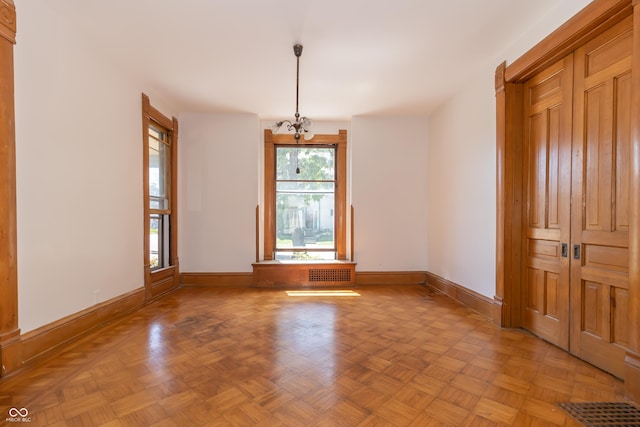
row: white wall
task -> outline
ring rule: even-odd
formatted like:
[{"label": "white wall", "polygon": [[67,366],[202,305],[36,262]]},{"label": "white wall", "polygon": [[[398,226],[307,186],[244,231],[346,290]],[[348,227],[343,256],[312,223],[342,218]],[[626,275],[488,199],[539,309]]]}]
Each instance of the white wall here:
[{"label": "white wall", "polygon": [[494,74],[496,66],[506,59],[510,62],[516,59],[571,17],[589,2],[585,0],[558,1],[554,9],[538,22],[531,22],[530,28],[524,28],[521,35],[516,34],[502,46],[496,48],[496,58],[488,58],[483,67],[475,72],[473,78],[460,86],[460,91],[429,117],[429,175],[428,270],[456,283],[489,297],[493,297],[495,293],[495,225],[496,221],[495,162],[495,111]]},{"label": "white wall", "polygon": [[[429,207],[428,222],[429,237],[428,258],[428,271],[483,294],[493,296],[495,282],[495,133],[488,132],[487,125],[495,122],[495,109],[489,107],[477,108],[470,112],[470,107],[481,100],[490,100],[493,95],[490,85],[472,85],[467,86],[443,107],[430,117],[429,135],[428,192]],[[485,73],[484,78],[491,82],[491,74]]]},{"label": "white wall", "polygon": [[258,198],[260,134],[258,116],[250,114],[198,114],[189,113],[180,115],[179,176],[180,195],[179,238],[180,269],[184,272],[252,272],[251,263],[255,261],[255,209],[259,202]]},{"label": "white wall", "polygon": [[[17,44],[15,48],[15,68],[17,184],[19,325],[23,333],[106,300],[143,286],[143,238],[141,92],[147,89],[97,54],[90,41],[78,36],[63,18],[58,16],[43,3],[18,0],[16,4],[20,20]],[[152,102],[154,92],[147,90]]]},{"label": "white wall", "polygon": [[428,210],[427,187],[427,118],[359,116],[352,119],[352,201],[354,208],[355,256],[358,271],[424,271],[427,265],[427,214]]}]

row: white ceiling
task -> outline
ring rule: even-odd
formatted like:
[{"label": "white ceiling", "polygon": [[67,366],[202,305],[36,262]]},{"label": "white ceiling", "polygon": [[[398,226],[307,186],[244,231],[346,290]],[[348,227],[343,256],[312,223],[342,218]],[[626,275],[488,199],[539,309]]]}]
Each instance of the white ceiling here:
[{"label": "white ceiling", "polygon": [[46,0],[47,5],[57,10],[73,26],[78,25],[87,40],[111,60],[162,93],[178,112],[252,112],[264,118],[287,118],[295,113],[295,58],[292,47],[296,42],[305,46],[300,61],[300,113],[316,119],[345,119],[362,114],[428,114],[482,67],[496,67],[500,53],[519,35],[543,18],[558,0],[156,0]]}]

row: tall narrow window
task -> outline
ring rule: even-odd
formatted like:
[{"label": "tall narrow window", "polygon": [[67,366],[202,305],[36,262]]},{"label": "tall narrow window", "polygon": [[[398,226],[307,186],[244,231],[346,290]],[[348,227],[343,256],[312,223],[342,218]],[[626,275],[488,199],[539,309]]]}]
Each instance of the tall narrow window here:
[{"label": "tall narrow window", "polygon": [[336,175],[335,170],[336,146],[302,146],[276,145],[276,234],[275,259],[336,259],[335,230],[335,214]]},{"label": "tall narrow window", "polygon": [[150,105],[149,98],[142,94],[143,109],[144,195],[144,249],[145,285],[149,296],[154,296],[178,284],[177,231],[177,158],[177,146],[178,124],[175,118],[169,119]]},{"label": "tall narrow window", "polygon": [[297,145],[293,135],[289,134],[274,135],[270,130],[265,130],[265,171],[264,260],[346,260],[346,148],[347,138],[346,131],[342,131],[338,134],[317,135],[311,140]]},{"label": "tall narrow window", "polygon": [[150,246],[149,255],[149,263],[152,270],[170,266],[170,229],[171,207],[170,201],[171,179],[171,142],[167,130],[155,122],[151,122],[148,129],[149,183],[149,215],[150,227],[149,242]]}]

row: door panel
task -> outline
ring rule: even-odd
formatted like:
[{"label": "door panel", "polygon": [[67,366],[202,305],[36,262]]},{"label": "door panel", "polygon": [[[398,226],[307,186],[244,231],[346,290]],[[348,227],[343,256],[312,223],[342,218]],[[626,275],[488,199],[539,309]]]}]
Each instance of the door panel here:
[{"label": "door panel", "polygon": [[625,20],[576,51],[574,55],[575,61],[574,129],[572,183],[571,239],[581,250],[581,258],[571,260],[571,321],[570,352],[620,377],[624,374],[624,358],[628,335],[626,324],[628,293],[628,250],[630,145],[631,77],[631,20]]},{"label": "door panel", "polygon": [[523,326],[543,338],[565,349],[569,349],[569,258],[562,255],[562,243],[568,244],[570,235],[571,142],[572,120],[572,98],[573,58],[569,55],[529,80],[524,86],[524,134],[526,161],[524,166],[526,181],[526,237],[524,251],[526,255],[526,279],[523,306]]}]

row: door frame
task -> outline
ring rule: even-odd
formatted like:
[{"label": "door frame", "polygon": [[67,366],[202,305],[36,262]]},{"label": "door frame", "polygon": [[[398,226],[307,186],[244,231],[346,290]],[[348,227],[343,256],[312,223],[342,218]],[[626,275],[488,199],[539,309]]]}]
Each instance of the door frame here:
[{"label": "door frame", "polygon": [[21,334],[18,321],[17,230],[16,179],[15,112],[14,91],[14,46],[16,42],[16,11],[13,0],[0,0],[0,195],[0,233],[0,378],[19,369],[23,364]]},{"label": "door frame", "polygon": [[[511,64],[504,62],[497,67],[495,75],[496,119],[496,285],[494,300],[493,321],[501,327],[520,327],[522,323],[522,296],[524,280],[524,266],[523,239],[525,232],[523,158],[523,83],[530,77],[571,52],[588,40],[600,34],[626,17],[633,15],[633,68],[640,71],[640,0],[594,0],[576,15]],[[638,118],[632,122],[631,179],[629,269],[629,325],[630,341],[625,360],[625,393],[629,399],[640,402],[640,139],[640,73],[633,73],[632,116]]]}]

